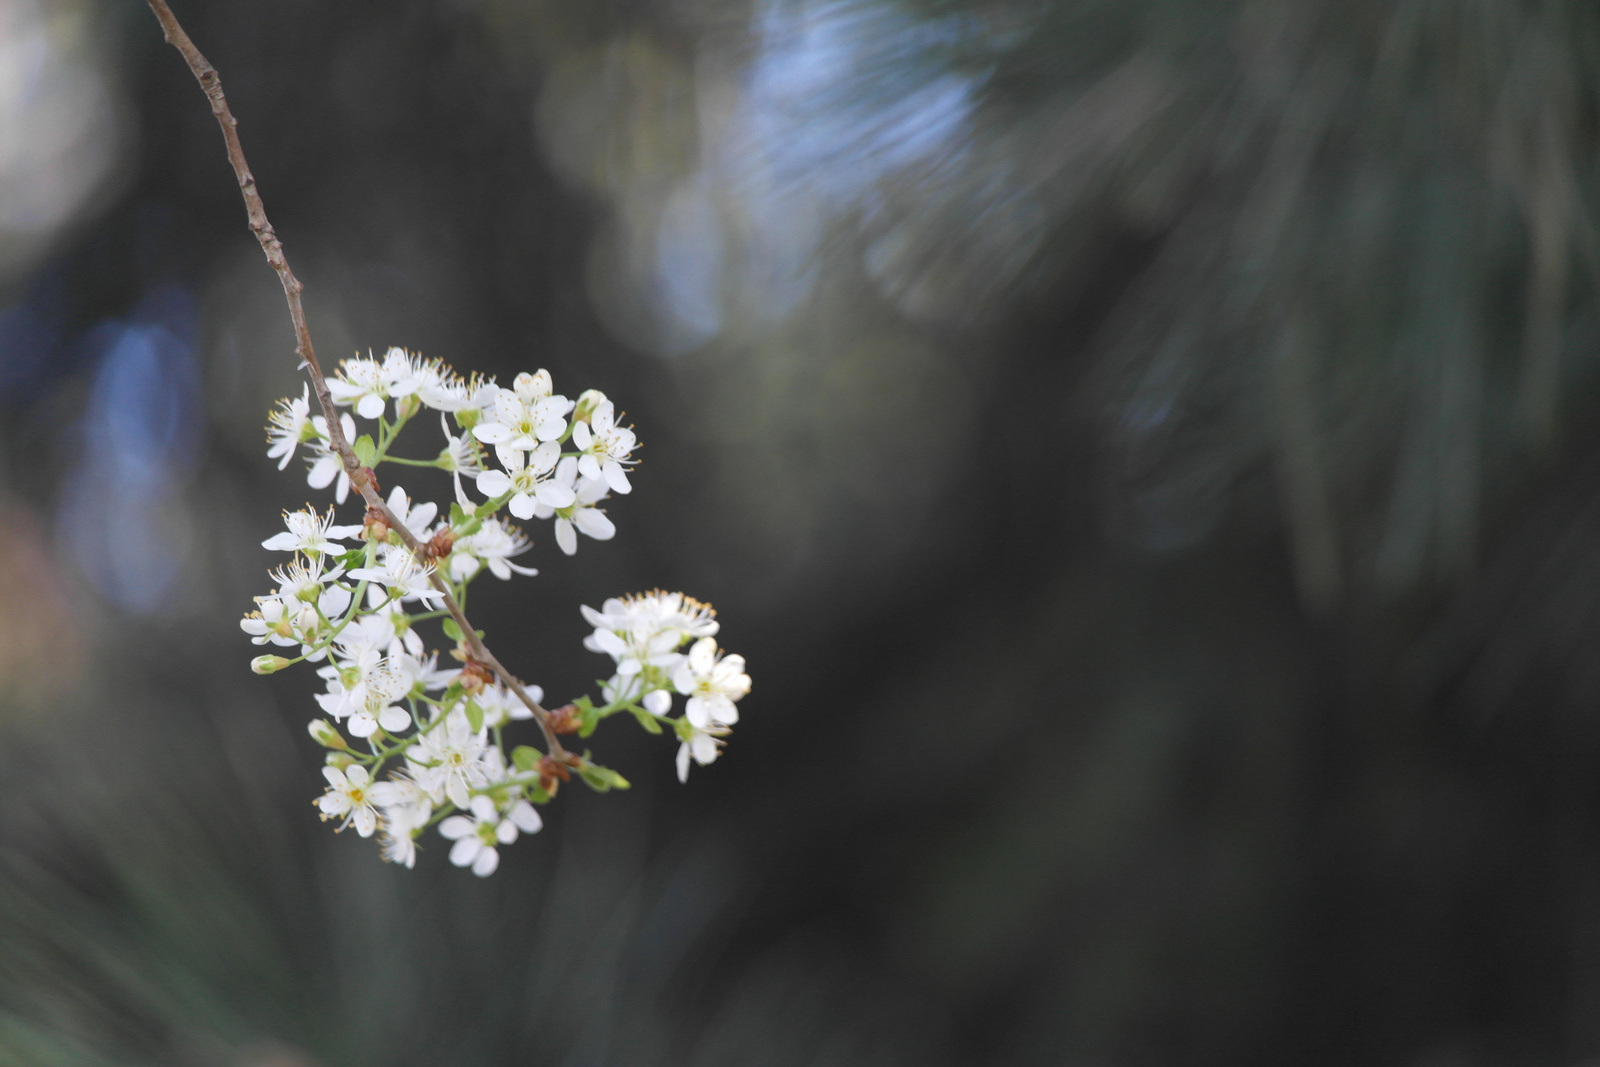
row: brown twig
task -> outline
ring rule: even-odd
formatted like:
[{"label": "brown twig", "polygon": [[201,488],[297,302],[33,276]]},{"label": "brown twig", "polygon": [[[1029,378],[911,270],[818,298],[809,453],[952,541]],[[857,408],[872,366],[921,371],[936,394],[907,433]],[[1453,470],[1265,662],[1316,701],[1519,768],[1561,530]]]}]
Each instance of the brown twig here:
[{"label": "brown twig", "polygon": [[[161,24],[166,41],[178,50],[208,98],[226,143],[228,156],[243,196],[251,229],[282,285],[296,337],[296,351],[308,373],[327,426],[330,446],[340,458],[345,472],[370,508],[378,512],[420,563],[424,559],[423,546],[394,515],[377,491],[371,472],[362,465],[345,437],[307,328],[300,295],[303,287],[290,268],[280,242],[271,226],[236,132],[237,122],[230,111],[216,70],[197,49],[164,0],[146,0]],[[436,568],[431,575],[432,585],[441,593],[448,612],[460,630],[472,656],[489,667],[533,714],[543,733],[549,753],[558,759],[566,755],[550,726],[549,714],[484,645]]]}]

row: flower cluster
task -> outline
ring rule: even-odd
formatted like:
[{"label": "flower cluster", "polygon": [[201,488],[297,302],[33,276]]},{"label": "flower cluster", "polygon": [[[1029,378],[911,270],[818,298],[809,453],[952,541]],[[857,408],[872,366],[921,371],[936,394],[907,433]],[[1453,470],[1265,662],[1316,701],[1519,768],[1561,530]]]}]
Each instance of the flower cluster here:
[{"label": "flower cluster", "polygon": [[[448,366],[393,347],[381,358],[348,359],[326,384],[334,404],[354,411],[339,414],[340,427],[374,488],[381,463],[448,471],[455,499],[447,508],[415,500],[398,485],[357,524],[339,525],[334,508],[285,513],[285,529],[262,544],[293,555],[270,575],[277,584],[240,623],[253,642],[285,651],[256,657],[251,667],[264,675],[304,660],[316,664],[326,690],[315,697],[324,715],[308,724],[312,737],[326,749],[326,791],[316,802],[324,819],[380,839],[384,858],[411,867],[423,832],[436,825],[454,863],[485,877],[498,867],[499,849],[543,825],[538,809],[575,775],[600,792],[629,785],[622,775],[562,748],[558,736],[588,737],[609,716],[628,711],[648,732],[676,735],[678,777],[715,759],[750,685],[742,657],[719,652],[713,609],[679,593],[656,592],[607,600],[600,609],[581,608],[594,632],[583,643],[615,661],[598,703],[586,695],[551,711],[542,707],[543,691],[506,673],[461,612],[470,582],[486,571],[501,580],[538,573],[513,561],[532,547],[527,533],[501,516],[552,521],[558,547],[575,554],[579,534],[608,541],[616,528],[600,506],[612,493],[627,494],[637,441],[605,396],[593,389],[572,400],[555,392],[547,371],[518,375],[509,389],[483,378],[460,379]],[[323,416],[312,416],[309,390],[279,402],[268,425],[269,454],[283,470],[302,447],[309,463],[307,482],[345,502],[353,485]],[[433,459],[406,458],[390,452],[403,429],[425,408],[438,412],[446,444]],[[514,722],[531,720],[540,728],[545,746],[506,745],[502,731]],[[442,662],[418,628],[435,623],[450,648]],[[671,717],[676,696],[685,697],[681,717]],[[464,479],[486,500],[473,501]]]}]

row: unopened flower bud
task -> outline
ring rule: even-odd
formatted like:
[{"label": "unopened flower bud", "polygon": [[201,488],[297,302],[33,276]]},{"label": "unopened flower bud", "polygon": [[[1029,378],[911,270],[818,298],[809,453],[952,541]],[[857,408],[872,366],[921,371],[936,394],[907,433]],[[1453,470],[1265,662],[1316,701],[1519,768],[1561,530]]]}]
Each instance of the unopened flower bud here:
[{"label": "unopened flower bud", "polygon": [[567,764],[578,758],[568,755],[565,763],[547,755],[540,758],[536,766],[540,777],[540,787],[551,796],[556,795],[561,781],[570,781],[570,775]]},{"label": "unopened flower bud", "polygon": [[291,661],[282,656],[272,655],[265,655],[254,658],[251,662],[251,668],[253,672],[262,675],[270,674],[289,666]]},{"label": "unopened flower bud", "polygon": [[384,544],[389,538],[390,530],[382,511],[374,507],[368,507],[364,519],[362,537],[370,543]]},{"label": "unopened flower bud", "polygon": [[606,401],[606,395],[598,389],[590,389],[585,391],[577,398],[576,405],[572,418],[574,422],[588,422],[594,410]]},{"label": "unopened flower bud", "polygon": [[550,711],[547,721],[547,725],[551,732],[557,734],[572,734],[577,732],[584,723],[576,705],[569,704]]},{"label": "unopened flower bud", "polygon": [[325,747],[335,749],[343,749],[347,747],[347,743],[343,737],[333,725],[324,719],[314,719],[308,725],[308,732],[315,742]]},{"label": "unopened flower bud", "polygon": [[456,538],[456,534],[447,528],[439,531],[427,542],[423,545],[422,558],[441,559],[451,554]]},{"label": "unopened flower bud", "polygon": [[474,694],[481,692],[484,687],[493,682],[493,675],[490,669],[482,663],[474,659],[468,658],[458,676],[458,682],[466,692]]}]

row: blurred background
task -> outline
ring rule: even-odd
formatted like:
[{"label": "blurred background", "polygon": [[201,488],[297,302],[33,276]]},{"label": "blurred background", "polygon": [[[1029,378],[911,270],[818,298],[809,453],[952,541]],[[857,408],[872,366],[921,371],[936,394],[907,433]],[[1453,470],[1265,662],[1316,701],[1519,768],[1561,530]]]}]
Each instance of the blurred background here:
[{"label": "blurred background", "polygon": [[[562,392],[604,388],[646,442],[633,494],[608,505],[620,536],[564,558],[535,523],[537,579],[479,589],[472,613],[510,667],[564,699],[600,673],[576,605],[659,585],[712,601],[756,681],[725,759],[677,784],[671,743],[611,722],[595,745],[636,787],[604,798],[568,789],[487,882],[450,867],[434,847],[408,872],[318,822],[310,672],[254,678],[237,620],[268,587],[263,539],[314,493],[264,456],[268,405],[299,388],[282,294],[250,235],[216,127],[194,82],[137,0],[0,0],[0,1055],[4,1064],[351,1065],[1571,1065],[1600,1063],[1600,441],[1596,422],[1600,8],[1573,0],[1054,0],[189,0],[176,10],[220,73],[325,361],[396,344],[503,378],[544,365]],[[449,481],[418,471],[411,493],[444,501]]]}]

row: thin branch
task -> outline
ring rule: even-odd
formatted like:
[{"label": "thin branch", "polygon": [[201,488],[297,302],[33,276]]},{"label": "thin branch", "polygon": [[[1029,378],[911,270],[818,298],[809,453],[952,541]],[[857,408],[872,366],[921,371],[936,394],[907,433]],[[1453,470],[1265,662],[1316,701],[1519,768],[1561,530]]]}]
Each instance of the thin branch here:
[{"label": "thin branch", "polygon": [[[236,132],[237,121],[230,112],[217,71],[198,50],[164,0],[146,0],[161,24],[166,41],[178,50],[205,93],[225,139],[228,155],[244,200],[251,229],[282,286],[295,333],[297,354],[308,373],[327,426],[330,446],[340,458],[345,472],[370,509],[377,512],[419,561],[425,559],[423,547],[380,497],[373,472],[361,464],[345,436],[307,327],[300,295],[303,287],[290,268],[279,239],[271,226]],[[543,733],[550,756],[560,758],[566,754],[549,725],[549,714],[484,645],[435,567],[430,577],[474,658],[488,666],[533,714]]]}]

